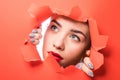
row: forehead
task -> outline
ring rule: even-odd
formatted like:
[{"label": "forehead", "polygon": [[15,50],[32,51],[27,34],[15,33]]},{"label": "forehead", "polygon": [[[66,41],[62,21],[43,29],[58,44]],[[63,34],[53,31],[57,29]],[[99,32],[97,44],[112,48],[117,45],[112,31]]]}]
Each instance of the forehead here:
[{"label": "forehead", "polygon": [[84,37],[89,36],[89,28],[87,22],[82,22],[76,21],[68,17],[64,16],[58,16],[58,17],[52,20],[52,22],[53,22],[59,26],[62,27],[60,28],[64,30],[61,30],[67,33],[68,31],[72,32],[70,31],[77,33],[81,33],[85,35],[86,36]]},{"label": "forehead", "polygon": [[[66,16],[61,15],[57,15],[59,16],[53,20],[55,20],[60,24],[63,26],[66,25],[70,25],[75,27],[79,27],[82,26],[80,27],[84,26],[84,28],[89,28],[88,27],[88,23],[86,22],[82,22],[74,20],[73,19]],[[86,26],[87,27],[85,27],[85,26]]]}]

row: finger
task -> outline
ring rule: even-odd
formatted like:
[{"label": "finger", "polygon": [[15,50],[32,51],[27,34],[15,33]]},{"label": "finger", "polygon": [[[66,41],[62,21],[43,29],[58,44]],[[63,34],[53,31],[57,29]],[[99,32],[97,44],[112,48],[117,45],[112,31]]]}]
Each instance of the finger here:
[{"label": "finger", "polygon": [[39,44],[39,40],[33,38],[31,39],[30,40],[31,43],[36,45]]},{"label": "finger", "polygon": [[87,50],[86,53],[87,56],[90,56],[90,50]]},{"label": "finger", "polygon": [[94,69],[94,67],[89,57],[85,57],[84,60],[84,65],[85,63],[87,67],[91,69]]},{"label": "finger", "polygon": [[37,33],[41,34],[41,30],[42,32],[41,28],[37,28],[39,29],[34,29],[33,28],[32,33]]},{"label": "finger", "polygon": [[43,36],[40,34],[35,34],[34,40],[35,39],[39,39]]},{"label": "finger", "polygon": [[31,37],[29,38],[39,39],[43,36],[42,35],[37,33],[32,33],[28,35]]},{"label": "finger", "polygon": [[38,33],[40,33],[41,35],[42,30],[43,29],[39,28],[37,29]]},{"label": "finger", "polygon": [[80,69],[88,75],[88,76],[93,77],[94,77],[94,75],[92,71],[93,70],[91,70],[83,63],[80,63],[76,65],[79,65]]}]

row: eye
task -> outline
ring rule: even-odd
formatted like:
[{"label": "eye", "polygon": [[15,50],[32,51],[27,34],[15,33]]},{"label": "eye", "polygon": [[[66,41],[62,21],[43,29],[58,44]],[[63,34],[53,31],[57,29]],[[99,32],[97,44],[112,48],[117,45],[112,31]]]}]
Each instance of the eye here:
[{"label": "eye", "polygon": [[51,29],[52,31],[57,32],[58,32],[58,30],[57,26],[53,25],[52,24]]},{"label": "eye", "polygon": [[73,34],[69,37],[76,41],[80,41],[80,39],[77,35]]}]

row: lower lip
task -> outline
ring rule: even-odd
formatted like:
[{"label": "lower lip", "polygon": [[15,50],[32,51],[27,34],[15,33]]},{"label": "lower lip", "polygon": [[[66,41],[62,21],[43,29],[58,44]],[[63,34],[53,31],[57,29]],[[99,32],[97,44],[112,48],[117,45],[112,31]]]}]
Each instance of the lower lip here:
[{"label": "lower lip", "polygon": [[54,56],[55,60],[58,62],[60,62],[62,59],[58,57]]},{"label": "lower lip", "polygon": [[53,55],[54,59],[58,62],[59,62],[63,59],[59,57],[55,54],[57,53],[51,52],[47,52]]}]

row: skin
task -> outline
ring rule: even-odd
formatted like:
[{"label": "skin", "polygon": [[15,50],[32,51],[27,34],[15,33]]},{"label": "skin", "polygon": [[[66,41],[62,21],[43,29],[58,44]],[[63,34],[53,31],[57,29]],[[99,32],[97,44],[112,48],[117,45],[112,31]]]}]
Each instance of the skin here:
[{"label": "skin", "polygon": [[[93,71],[92,70],[94,67],[89,57],[90,54],[90,51],[88,50],[90,47],[90,36],[88,24],[86,23],[75,21],[70,18],[63,16],[59,15],[59,17],[52,20],[45,34],[43,48],[43,54],[44,58],[47,58],[48,54],[49,54],[48,51],[53,51],[63,57],[63,60],[61,60],[58,62],[61,66],[66,67],[70,65],[76,65],[78,69],[80,69],[88,75],[88,76],[93,77],[94,77]],[[29,36],[30,36],[30,42],[35,45],[39,44],[39,39],[42,37],[41,32],[41,28],[36,28],[38,29],[34,29]],[[79,61],[82,59],[82,62]],[[88,57],[86,57],[87,55]]]},{"label": "skin", "polygon": [[75,21],[64,16],[59,16],[59,17],[53,20],[52,21],[49,26],[45,34],[44,41],[43,50],[43,54],[44,58],[48,58],[47,57],[49,53],[47,52],[52,51],[60,55],[63,59],[58,62],[61,66],[66,67],[70,65],[74,65],[78,63],[79,61],[80,63],[80,61],[83,56],[84,53],[85,55],[85,52],[88,48],[90,42],[90,38],[89,29],[88,25],[85,23]]}]

